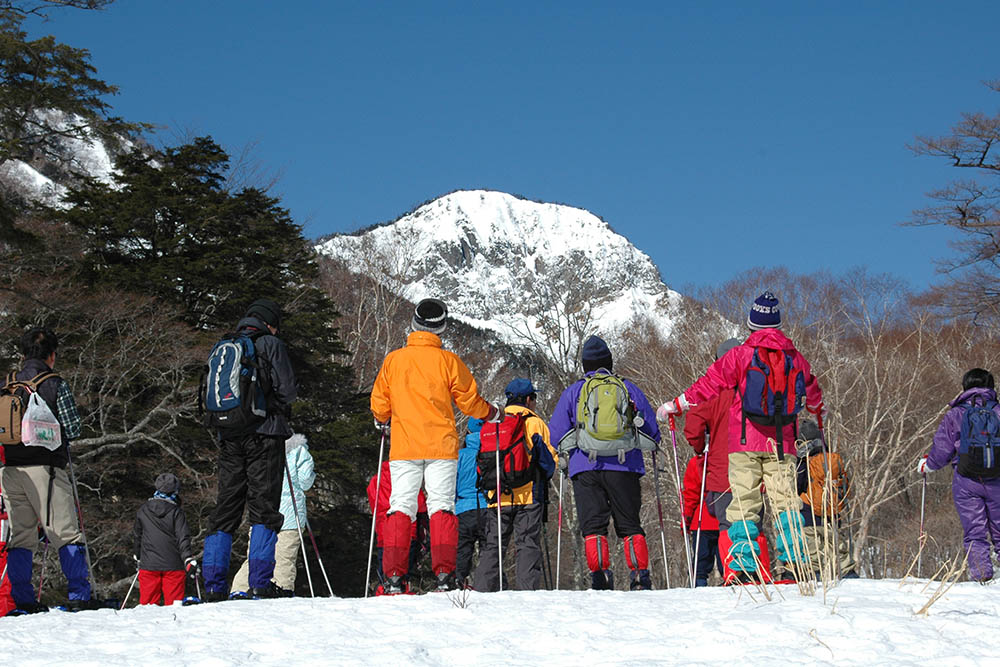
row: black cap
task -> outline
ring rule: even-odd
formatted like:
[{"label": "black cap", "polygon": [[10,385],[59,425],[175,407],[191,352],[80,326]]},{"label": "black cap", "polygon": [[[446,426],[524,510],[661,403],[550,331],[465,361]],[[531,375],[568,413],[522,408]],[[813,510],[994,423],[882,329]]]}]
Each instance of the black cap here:
[{"label": "black cap", "polygon": [[427,298],[422,300],[417,305],[412,320],[412,328],[416,331],[424,331],[435,334],[439,334],[443,333],[447,325],[447,320],[448,312],[446,304],[441,300],[434,298]]},{"label": "black cap", "polygon": [[258,299],[251,304],[246,312],[246,316],[256,316],[265,323],[277,329],[280,328],[281,310],[277,303],[269,299]]}]

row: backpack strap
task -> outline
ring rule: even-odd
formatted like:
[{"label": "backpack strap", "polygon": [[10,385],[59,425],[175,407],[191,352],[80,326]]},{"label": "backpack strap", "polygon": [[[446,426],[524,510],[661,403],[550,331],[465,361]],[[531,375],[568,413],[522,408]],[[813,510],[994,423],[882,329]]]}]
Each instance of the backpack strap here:
[{"label": "backpack strap", "polygon": [[50,371],[41,373],[31,380],[24,381],[24,384],[30,388],[32,392],[37,392],[38,387],[43,383],[52,378],[59,378],[60,376],[54,372]]}]

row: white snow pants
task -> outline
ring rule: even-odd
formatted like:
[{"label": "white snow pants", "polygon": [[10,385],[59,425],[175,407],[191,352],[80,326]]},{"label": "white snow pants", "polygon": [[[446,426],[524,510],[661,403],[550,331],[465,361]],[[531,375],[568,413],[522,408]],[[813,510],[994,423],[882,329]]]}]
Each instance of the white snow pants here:
[{"label": "white snow pants", "polygon": [[454,512],[457,466],[457,459],[435,459],[431,460],[390,460],[391,490],[388,513],[403,512],[414,521],[417,515],[419,489],[422,484],[426,492],[428,516],[432,516],[440,510]]}]

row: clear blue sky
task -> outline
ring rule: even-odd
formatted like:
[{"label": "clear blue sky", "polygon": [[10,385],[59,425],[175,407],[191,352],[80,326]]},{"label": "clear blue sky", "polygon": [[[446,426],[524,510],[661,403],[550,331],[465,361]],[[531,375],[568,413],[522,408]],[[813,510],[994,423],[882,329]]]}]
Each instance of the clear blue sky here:
[{"label": "clear blue sky", "polygon": [[980,84],[1000,76],[1000,1],[913,1],[561,3],[365,2],[234,0],[120,0],[105,12],[54,11],[48,24],[31,23],[33,36],[45,32],[90,51],[101,76],[122,89],[113,102],[117,115],[166,126],[158,139],[209,133],[230,149],[258,141],[257,155],[267,167],[284,173],[275,191],[312,238],[392,219],[420,202],[458,188],[485,187],[580,206],[600,215],[658,262],[666,282],[674,287],[714,285],[753,265],[784,264],[797,271],[862,267],[898,274],[919,289],[936,279],[932,260],[948,255],[948,231],[899,227],[930,190],[960,176],[943,161],[916,157],[905,148],[915,135],[945,133],[964,111],[997,112],[1000,97]]}]

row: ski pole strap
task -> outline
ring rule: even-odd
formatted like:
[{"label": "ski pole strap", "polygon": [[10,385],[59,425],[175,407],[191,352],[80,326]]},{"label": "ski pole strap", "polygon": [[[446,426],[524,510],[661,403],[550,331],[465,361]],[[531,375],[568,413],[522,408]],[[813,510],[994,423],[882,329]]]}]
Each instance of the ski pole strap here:
[{"label": "ski pole strap", "polygon": [[673,432],[676,428],[675,418],[674,414],[669,414],[668,417],[669,429]]}]

